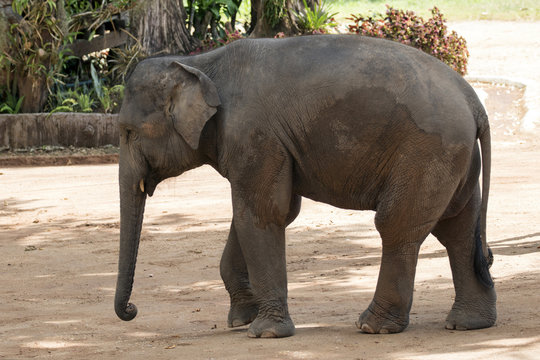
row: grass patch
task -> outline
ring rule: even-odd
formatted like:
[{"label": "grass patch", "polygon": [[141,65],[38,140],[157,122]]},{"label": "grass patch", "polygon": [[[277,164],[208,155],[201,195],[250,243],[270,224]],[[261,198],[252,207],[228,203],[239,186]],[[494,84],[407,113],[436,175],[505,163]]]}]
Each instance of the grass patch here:
[{"label": "grass patch", "polygon": [[350,0],[326,0],[331,7],[332,12],[339,12],[335,19],[341,23],[345,23],[349,22],[345,18],[350,17],[350,14],[369,14],[375,12],[384,13],[386,9],[386,3],[397,9],[410,10],[425,18],[429,17],[431,8],[437,6],[448,21],[495,20],[520,21],[533,21],[540,20],[540,0],[534,0],[426,0],[364,0],[360,1]]}]

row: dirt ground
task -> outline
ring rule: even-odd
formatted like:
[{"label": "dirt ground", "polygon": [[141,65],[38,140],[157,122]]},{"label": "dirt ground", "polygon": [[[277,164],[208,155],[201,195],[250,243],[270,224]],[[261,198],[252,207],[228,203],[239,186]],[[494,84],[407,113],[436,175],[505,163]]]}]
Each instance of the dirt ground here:
[{"label": "dirt ground", "polygon": [[[540,352],[540,319],[538,314],[540,263],[539,195],[540,191],[540,131],[525,133],[520,131],[520,118],[523,114],[522,89],[475,84],[486,93],[493,133],[493,170],[488,225],[488,241],[496,257],[492,270],[498,294],[498,321],[494,328],[465,332],[444,330],[444,320],[452,304],[454,293],[446,252],[432,236],[423,245],[418,266],[411,323],[405,332],[392,335],[366,335],[355,328],[354,323],[373,296],[381,254],[380,241],[373,224],[373,213],[344,210],[304,199],[301,215],[289,228],[287,247],[290,311],[297,328],[296,336],[283,339],[248,339],[245,327],[233,330],[226,327],[228,296],[219,277],[219,261],[229,228],[231,211],[228,182],[207,166],[162,183],[147,204],[132,300],[139,307],[139,315],[132,322],[123,322],[116,317],[113,308],[118,253],[119,213],[116,165],[9,168],[0,168],[0,359],[368,359],[439,359],[458,358],[537,359]],[[499,27],[486,29],[492,37]],[[469,44],[480,49],[484,42]]]}]

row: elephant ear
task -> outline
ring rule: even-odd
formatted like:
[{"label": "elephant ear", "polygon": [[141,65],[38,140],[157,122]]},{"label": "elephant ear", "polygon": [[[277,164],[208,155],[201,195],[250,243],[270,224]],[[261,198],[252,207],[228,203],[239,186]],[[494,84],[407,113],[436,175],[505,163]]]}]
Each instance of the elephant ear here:
[{"label": "elephant ear", "polygon": [[173,89],[170,100],[169,113],[172,118],[175,129],[180,134],[190,147],[196,150],[199,144],[199,140],[203,129],[206,123],[217,111],[217,107],[221,104],[216,87],[210,78],[198,69],[177,62],[173,62],[172,66],[176,66],[183,74],[181,83]]}]

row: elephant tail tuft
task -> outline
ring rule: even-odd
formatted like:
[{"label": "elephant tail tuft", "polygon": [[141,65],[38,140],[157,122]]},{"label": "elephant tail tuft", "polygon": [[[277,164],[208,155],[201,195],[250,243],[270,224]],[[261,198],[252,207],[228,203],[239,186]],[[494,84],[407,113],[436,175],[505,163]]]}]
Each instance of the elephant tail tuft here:
[{"label": "elephant tail tuft", "polygon": [[482,235],[481,226],[482,222],[479,216],[475,230],[475,247],[474,266],[475,272],[480,282],[487,288],[493,288],[494,284],[491,276],[489,270],[493,262],[493,255],[491,249],[488,247],[487,249],[488,255],[487,259],[484,255],[484,252],[482,246]]}]

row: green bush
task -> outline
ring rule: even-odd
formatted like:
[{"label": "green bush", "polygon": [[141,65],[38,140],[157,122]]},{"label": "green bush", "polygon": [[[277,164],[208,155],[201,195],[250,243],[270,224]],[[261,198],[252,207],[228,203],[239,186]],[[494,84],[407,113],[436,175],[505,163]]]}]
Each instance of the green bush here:
[{"label": "green bush", "polygon": [[92,93],[92,90],[87,88],[86,86],[77,86],[73,89],[60,89],[55,93],[51,94],[48,99],[48,103],[47,107],[50,111],[50,113],[61,112],[81,112],[88,113],[93,112],[96,102]]},{"label": "green bush", "polygon": [[6,100],[4,103],[0,104],[0,113],[17,114],[20,112],[24,98],[24,96],[18,98],[12,94],[8,92],[5,96],[5,100]]},{"label": "green bush", "polygon": [[297,23],[300,29],[303,34],[324,34],[328,32],[328,28],[337,26],[334,18],[338,13],[331,13],[331,8],[322,0],[320,0],[318,4],[314,3],[312,7],[307,4],[306,0],[303,0],[304,8],[298,12],[293,12],[297,19]]},{"label": "green bush", "polygon": [[467,71],[468,52],[465,39],[453,31],[449,33],[446,26],[446,21],[438,8],[434,7],[431,11],[432,17],[426,20],[411,11],[398,10],[388,6],[385,14],[376,14],[372,16],[354,15],[350,18],[354,23],[348,27],[350,32],[362,35],[391,39],[417,48],[440,59],[460,74],[465,75]]}]

